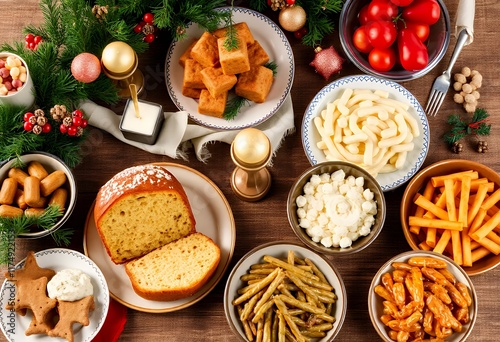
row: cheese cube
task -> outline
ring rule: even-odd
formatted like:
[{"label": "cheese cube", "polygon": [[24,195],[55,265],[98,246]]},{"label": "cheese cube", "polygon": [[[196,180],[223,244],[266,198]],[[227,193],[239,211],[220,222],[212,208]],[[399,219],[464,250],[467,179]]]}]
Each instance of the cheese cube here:
[{"label": "cheese cube", "polygon": [[262,47],[256,39],[254,43],[249,45],[247,51],[249,59],[251,65],[263,65],[267,63],[270,59],[267,53]]},{"label": "cheese cube", "polygon": [[218,63],[219,55],[217,43],[217,38],[208,32],[204,32],[200,38],[192,48],[190,54],[192,58],[205,67],[215,66]]},{"label": "cheese cube", "polygon": [[273,71],[263,66],[255,66],[249,71],[241,74],[236,85],[235,89],[235,93],[240,96],[257,103],[261,103],[265,101],[268,94],[271,88],[273,81]]},{"label": "cheese cube", "polygon": [[201,73],[202,80],[210,94],[215,97],[221,94],[230,90],[237,82],[237,77],[234,75],[225,75],[220,67],[209,67],[202,70]]},{"label": "cheese cube", "polygon": [[243,43],[241,39],[237,38],[239,41],[238,48],[228,51],[224,45],[227,38],[219,38],[218,41],[219,59],[222,70],[224,74],[229,75],[239,74],[250,70],[250,64],[248,56],[247,45]]},{"label": "cheese cube", "polygon": [[184,76],[183,83],[183,87],[193,88],[200,89],[206,88],[202,80],[201,71],[204,67],[199,63],[193,59],[189,59],[185,61]]},{"label": "cheese cube", "polygon": [[[252,44],[253,44],[254,40],[254,38],[246,22],[240,22],[242,23],[237,23],[233,25],[233,27],[236,31],[236,35],[244,41],[245,41],[247,45]],[[213,32],[213,35],[217,37],[218,38],[223,38],[226,36],[227,28],[222,28]]]},{"label": "cheese cube", "polygon": [[215,97],[212,96],[208,90],[204,89],[201,92],[198,105],[198,112],[201,114],[222,118],[224,113],[227,100],[228,94],[227,92],[221,94]]}]

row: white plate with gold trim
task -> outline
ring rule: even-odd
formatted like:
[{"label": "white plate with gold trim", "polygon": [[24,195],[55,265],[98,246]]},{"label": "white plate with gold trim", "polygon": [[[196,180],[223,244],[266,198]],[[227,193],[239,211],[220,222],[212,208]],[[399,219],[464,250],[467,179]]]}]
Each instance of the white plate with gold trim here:
[{"label": "white plate with gold trim", "polygon": [[94,220],[94,205],[89,212],[85,223],[84,241],[84,252],[99,266],[107,280],[111,297],[128,307],[135,310],[154,313],[158,313],[176,311],[187,307],[201,300],[217,285],[229,265],[234,250],[236,234],[235,223],[232,211],[227,200],[221,191],[208,177],[193,169],[179,164],[169,163],[154,163],[158,165],[164,167],[174,175],[182,185],[188,197],[196,222],[196,230],[208,236],[221,248],[221,260],[213,276],[197,293],[190,297],[174,301],[154,301],[145,299],[136,294],[133,289],[128,276],[123,265],[114,264],[107,253],[97,231]]},{"label": "white plate with gold trim", "polygon": [[[78,269],[90,276],[94,291],[95,309],[89,313],[89,326],[84,326],[77,324],[73,325],[74,336],[74,340],[80,342],[90,342],[98,333],[105,321],[109,306],[109,293],[107,283],[103,274],[97,265],[91,259],[79,252],[73,250],[62,248],[54,248],[40,251],[35,253],[36,261],[40,267],[52,269],[56,272],[65,269]],[[25,331],[29,327],[32,317],[30,309],[24,317],[12,311],[7,310],[6,306],[9,302],[14,300],[16,290],[15,283],[5,280],[0,291],[0,326],[4,334],[8,341],[37,341],[42,342],[55,341],[55,339],[46,335],[36,335],[26,336]],[[24,265],[25,259],[16,265],[17,269]]]},{"label": "white plate with gold trim", "polygon": [[[222,130],[232,130],[255,126],[272,117],[279,109],[284,102],[290,91],[293,83],[295,67],[293,52],[284,32],[271,19],[260,13],[246,8],[234,7],[233,12],[233,23],[246,22],[254,37],[269,55],[271,61],[276,62],[277,70],[273,84],[265,102],[259,104],[251,102],[242,108],[236,117],[230,120],[199,114],[197,109],[198,105],[197,100],[182,95],[183,74],[184,70],[179,63],[179,58],[189,46],[194,38],[199,38],[205,31],[195,23],[188,24],[185,37],[181,40],[174,40],[168,50],[165,63],[165,77],[167,89],[172,100],[179,110],[186,111],[191,119],[202,126]],[[229,6],[217,10],[230,11]]]}]

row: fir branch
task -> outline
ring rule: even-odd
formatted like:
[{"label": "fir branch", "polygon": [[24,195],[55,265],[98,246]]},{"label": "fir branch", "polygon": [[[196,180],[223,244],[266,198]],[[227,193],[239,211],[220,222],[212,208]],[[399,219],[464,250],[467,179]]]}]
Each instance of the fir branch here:
[{"label": "fir branch", "polygon": [[228,101],[226,105],[225,112],[224,110],[223,117],[224,119],[229,121],[235,118],[243,107],[244,106],[249,102],[248,100],[244,98],[239,96],[235,96],[235,97]]},{"label": "fir branch", "polygon": [[56,231],[51,234],[51,235],[55,242],[58,246],[68,246],[71,242],[71,238],[74,234],[74,229],[70,228],[61,228]]},{"label": "fir branch", "polygon": [[228,51],[230,51],[238,49],[240,41],[239,41],[238,37],[238,33],[236,29],[234,27],[234,23],[232,19],[232,16],[234,7],[233,5],[233,1],[231,1],[230,11],[230,15],[225,25],[226,29],[225,35],[224,48]]},{"label": "fir branch", "polygon": [[459,114],[454,114],[449,116],[447,120],[448,124],[452,126],[449,132],[445,133],[443,137],[446,142],[451,145],[456,142],[468,135],[484,136],[490,134],[491,126],[486,123],[487,119],[489,115],[484,109],[478,108],[474,113],[471,122],[468,123],[461,118]]},{"label": "fir branch", "polygon": [[267,4],[267,0],[249,0],[249,7],[255,9],[256,11],[263,12],[267,9],[268,5]]},{"label": "fir branch", "polygon": [[274,77],[276,76],[278,67],[275,61],[271,61],[267,63],[264,66],[269,69],[272,70],[273,74],[273,78]]}]

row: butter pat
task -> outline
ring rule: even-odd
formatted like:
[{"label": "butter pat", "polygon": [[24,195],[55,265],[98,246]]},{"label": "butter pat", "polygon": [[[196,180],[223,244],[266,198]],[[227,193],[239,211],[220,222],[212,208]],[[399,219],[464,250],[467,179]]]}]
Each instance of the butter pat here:
[{"label": "butter pat", "polygon": [[155,143],[162,126],[164,119],[163,109],[161,105],[147,101],[139,100],[139,107],[140,117],[136,116],[133,100],[129,99],[126,104],[119,128],[126,139],[132,140],[151,145]]},{"label": "butter pat", "polygon": [[80,270],[74,269],[63,269],[65,270],[58,271],[47,284],[47,290],[49,298],[65,301],[75,301],[91,295],[93,295],[93,288],[90,277]]}]

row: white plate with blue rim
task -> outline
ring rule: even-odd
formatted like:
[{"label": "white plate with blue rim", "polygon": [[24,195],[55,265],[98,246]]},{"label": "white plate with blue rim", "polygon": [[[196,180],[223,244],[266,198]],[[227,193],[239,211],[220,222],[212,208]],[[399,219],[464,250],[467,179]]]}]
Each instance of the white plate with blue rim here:
[{"label": "white plate with blue rim", "polygon": [[306,109],[302,122],[301,133],[302,142],[305,153],[311,165],[315,165],[321,162],[327,161],[325,153],[317,145],[321,138],[314,124],[314,118],[321,115],[321,111],[326,108],[327,104],[333,101],[341,96],[345,89],[349,88],[354,89],[363,89],[388,91],[390,98],[400,101],[409,105],[408,113],[415,119],[419,128],[420,132],[419,136],[413,138],[414,148],[408,152],[405,162],[400,169],[386,173],[378,173],[375,177],[384,192],[393,190],[407,182],[416,174],[423,164],[426,158],[429,148],[430,137],[429,124],[423,108],[415,97],[406,88],[395,82],[373,76],[363,75],[355,75],[338,79],[326,86],[317,93]]},{"label": "white plate with blue rim", "polygon": [[[109,296],[108,285],[102,272],[93,261],[81,253],[73,250],[62,248],[54,248],[35,252],[36,263],[42,268],[48,268],[57,272],[66,269],[78,269],[90,276],[94,291],[93,293],[95,304],[94,310],[90,311],[89,316],[89,326],[83,326],[77,323],[73,324],[74,340],[81,342],[90,342],[97,335],[104,323],[106,318],[109,306]],[[5,306],[14,300],[16,291],[15,285],[12,281],[5,280],[0,291],[0,326],[4,334],[8,341],[38,341],[36,342],[54,341],[54,338],[46,335],[34,335],[26,336],[25,331],[30,325],[32,317],[30,310],[23,317],[14,311],[7,310]],[[24,266],[25,258],[15,266],[16,269]]]},{"label": "white plate with blue rim", "polygon": [[[183,74],[184,70],[179,63],[179,59],[182,54],[189,46],[193,40],[199,38],[205,30],[193,22],[187,25],[185,38],[179,40],[173,40],[167,53],[165,64],[165,79],[168,92],[172,100],[179,110],[187,112],[190,119],[200,125],[219,130],[233,130],[256,126],[270,118],[277,112],[284,102],[290,91],[293,83],[295,68],[293,53],[290,44],[282,30],[269,18],[258,12],[246,8],[234,7],[232,18],[234,23],[246,22],[253,36],[260,44],[270,57],[270,62],[275,62],[277,66],[276,73],[271,89],[264,103],[256,103],[249,101],[232,120],[228,120],[209,116],[198,113],[198,101],[182,95]],[[229,11],[231,7],[224,7],[216,10]]]}]

